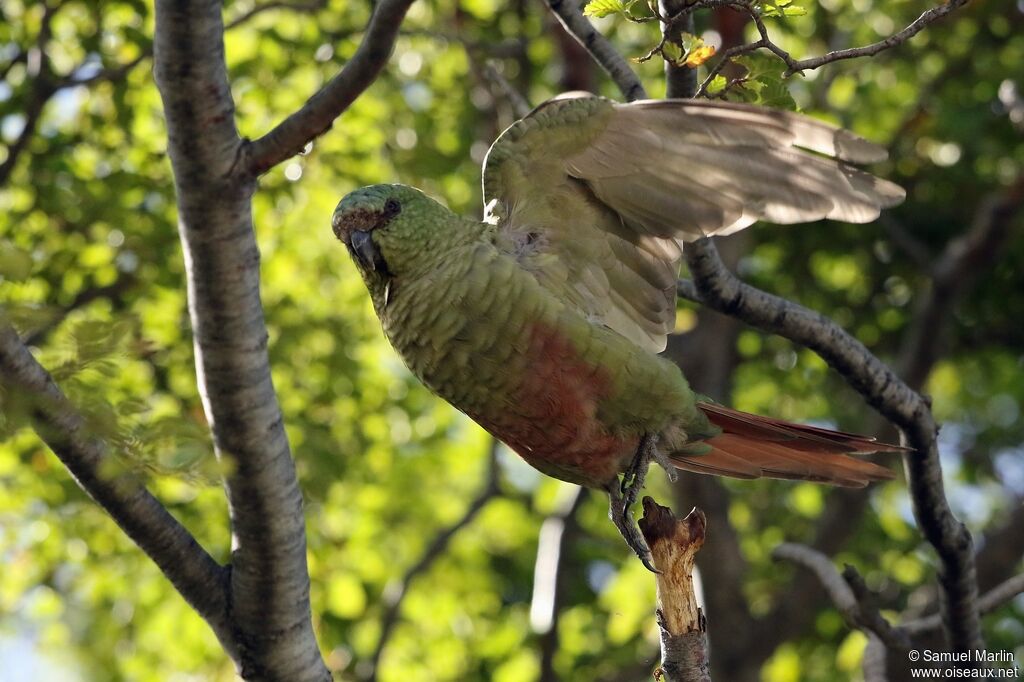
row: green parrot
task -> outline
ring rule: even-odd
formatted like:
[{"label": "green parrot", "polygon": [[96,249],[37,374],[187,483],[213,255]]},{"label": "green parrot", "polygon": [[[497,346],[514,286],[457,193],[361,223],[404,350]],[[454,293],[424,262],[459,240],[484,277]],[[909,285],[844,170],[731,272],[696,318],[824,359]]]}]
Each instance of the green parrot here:
[{"label": "green parrot", "polygon": [[374,185],[345,195],[333,214],[332,230],[348,250],[364,280],[386,336],[412,372],[431,390],[461,410],[541,472],[579,485],[607,490],[611,498],[611,517],[630,546],[650,569],[649,552],[629,513],[651,460],[667,469],[744,478],[772,477],[857,486],[892,477],[890,470],[847,455],[898,449],[864,437],[734,411],[695,395],[677,365],[659,356],[674,325],[677,276],[684,243],[706,236],[731,234],[761,220],[785,224],[831,219],[863,224],[904,199],[904,190],[849,165],[882,161],[886,151],[851,133],[801,115],[734,103],[682,100],[643,101],[624,104],[582,93],[571,93],[546,102],[505,130],[490,148],[483,169],[484,221],[462,218],[418,190],[404,185]]}]

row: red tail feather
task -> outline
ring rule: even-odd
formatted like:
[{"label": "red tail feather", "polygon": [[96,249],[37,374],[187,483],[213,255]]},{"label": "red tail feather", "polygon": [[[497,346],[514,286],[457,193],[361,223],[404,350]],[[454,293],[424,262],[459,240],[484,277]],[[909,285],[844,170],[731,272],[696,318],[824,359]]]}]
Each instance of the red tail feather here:
[{"label": "red tail feather", "polygon": [[713,447],[710,452],[697,456],[672,455],[673,463],[681,469],[702,473],[747,478],[765,477],[813,481],[849,487],[862,487],[873,481],[893,478],[893,471],[847,455],[888,451],[903,451],[907,448],[880,443],[873,438],[816,427],[797,424],[742,412],[709,403],[697,403],[711,422],[722,429],[723,433],[704,442]]}]

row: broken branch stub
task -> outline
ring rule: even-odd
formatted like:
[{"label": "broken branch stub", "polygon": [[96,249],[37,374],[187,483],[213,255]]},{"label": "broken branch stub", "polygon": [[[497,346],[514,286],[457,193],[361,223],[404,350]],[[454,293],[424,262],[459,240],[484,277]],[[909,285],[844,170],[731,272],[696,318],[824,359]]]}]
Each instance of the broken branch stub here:
[{"label": "broken branch stub", "polygon": [[662,663],[655,676],[668,682],[711,682],[705,617],[697,602],[692,575],[696,554],[704,543],[706,528],[706,516],[696,507],[684,518],[677,518],[669,508],[658,505],[650,496],[642,500],[644,515],[639,522],[640,529],[651,551],[654,566],[659,572],[656,577],[657,593],[657,617],[661,637]]}]

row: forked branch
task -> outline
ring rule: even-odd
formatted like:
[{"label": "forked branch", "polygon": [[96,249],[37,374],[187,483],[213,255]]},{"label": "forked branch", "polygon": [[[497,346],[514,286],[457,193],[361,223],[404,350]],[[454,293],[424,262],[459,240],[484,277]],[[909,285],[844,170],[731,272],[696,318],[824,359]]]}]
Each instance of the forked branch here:
[{"label": "forked branch", "polygon": [[[927,541],[935,547],[942,564],[940,580],[943,588],[943,619],[951,645],[958,651],[982,648],[972,538],[964,525],[953,515],[946,500],[936,442],[937,426],[926,401],[862,344],[828,318],[782,298],[768,294],[740,281],[724,266],[711,239],[703,239],[688,245],[685,254],[694,281],[678,287],[679,293],[761,329],[778,334],[814,350],[873,406],[904,431],[915,452],[904,456],[916,519]],[[644,90],[624,59],[596,31],[577,9],[556,0],[548,2],[564,24],[614,78],[627,100],[644,96]],[[931,22],[965,4],[967,0],[956,0],[926,13],[905,30],[878,44],[837,52],[804,61],[780,54],[792,71],[819,67],[832,61],[875,54],[907,40]],[[685,9],[687,21],[699,2]],[[694,93],[673,92],[670,86],[669,96],[686,96]]]},{"label": "forked branch", "polygon": [[362,41],[352,57],[342,70],[300,108],[265,135],[250,143],[247,153],[247,171],[255,175],[264,173],[279,163],[297,154],[309,143],[329,129],[333,123],[377,77],[386,64],[406,13],[413,0],[381,0],[375,7]]}]

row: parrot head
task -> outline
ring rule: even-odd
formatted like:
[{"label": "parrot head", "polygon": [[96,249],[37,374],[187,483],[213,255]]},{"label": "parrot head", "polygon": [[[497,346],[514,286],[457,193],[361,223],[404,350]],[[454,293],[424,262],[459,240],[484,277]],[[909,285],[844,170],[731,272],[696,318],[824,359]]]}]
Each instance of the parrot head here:
[{"label": "parrot head", "polygon": [[449,226],[459,222],[456,216],[445,207],[413,187],[395,184],[380,184],[361,188],[348,194],[340,201],[332,216],[332,228],[335,235],[347,248],[375,300],[381,295],[386,303],[387,293],[394,278],[414,273],[416,269],[433,260],[430,256],[447,251],[452,237]]}]

